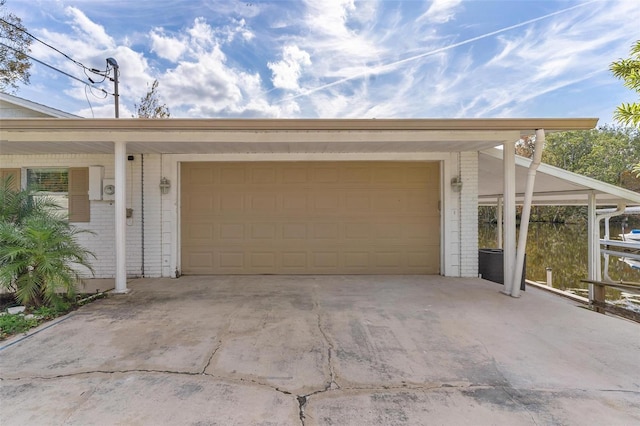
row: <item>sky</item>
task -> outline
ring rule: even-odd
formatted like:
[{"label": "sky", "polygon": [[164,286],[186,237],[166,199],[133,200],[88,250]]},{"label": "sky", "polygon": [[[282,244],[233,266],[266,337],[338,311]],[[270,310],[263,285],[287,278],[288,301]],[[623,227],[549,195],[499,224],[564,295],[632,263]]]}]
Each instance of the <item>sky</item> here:
[{"label": "sky", "polygon": [[[633,43],[640,38],[640,0],[505,0],[364,1],[344,0],[244,1],[225,0],[7,0],[6,9],[20,17],[30,33],[90,69],[106,70],[106,58],[115,58],[119,66],[120,117],[132,117],[154,80],[158,80],[158,96],[175,118],[403,118],[598,117],[601,124],[613,124],[612,114],[619,103],[637,101],[637,96],[609,72],[611,62],[628,56]],[[30,55],[89,84],[89,76],[95,83],[91,87],[34,61],[31,71],[31,85],[20,86],[17,96],[84,117],[114,117],[113,83],[87,71],[49,47],[34,40]]]}]

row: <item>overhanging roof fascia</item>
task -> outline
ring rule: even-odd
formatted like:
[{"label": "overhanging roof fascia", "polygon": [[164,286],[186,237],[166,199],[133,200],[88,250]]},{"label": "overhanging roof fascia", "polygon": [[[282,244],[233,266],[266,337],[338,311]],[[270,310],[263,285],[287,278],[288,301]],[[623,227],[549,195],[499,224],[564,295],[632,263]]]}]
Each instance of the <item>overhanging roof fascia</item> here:
[{"label": "overhanging roof fascia", "polygon": [[592,129],[597,125],[597,118],[555,118],[471,119],[172,119],[60,119],[35,118],[31,119],[3,119],[2,128],[7,131],[79,131],[83,130],[106,131],[216,131],[224,130],[237,131],[285,131],[289,130],[306,131],[329,131],[334,130],[353,131],[362,130],[417,131],[421,130],[432,131],[440,130],[445,131],[518,131],[523,135],[528,135],[541,128],[548,132]]},{"label": "overhanging roof fascia", "polygon": [[543,126],[552,130],[585,129],[595,126],[597,119],[581,119],[310,119],[13,119],[3,120],[0,132],[0,149],[6,154],[63,153],[109,153],[113,142],[126,141],[129,153],[166,153],[313,152],[442,152],[479,151],[516,140],[531,129]]},{"label": "overhanging roof fascia", "polygon": [[11,104],[43,114],[50,116],[56,119],[62,118],[79,119],[82,117],[53,108],[9,94],[0,92],[0,100],[7,103]]},{"label": "overhanging roof fascia", "polygon": [[[538,173],[545,174],[584,188],[583,190],[560,190],[552,192],[534,192],[534,203],[539,204],[551,204],[562,205],[562,196],[582,194],[586,196],[591,192],[610,195],[606,199],[618,199],[615,201],[625,201],[631,204],[640,205],[640,193],[629,190],[588,177],[553,166],[541,162],[537,170]],[[533,160],[516,155],[516,167],[522,167],[528,169]],[[482,153],[497,159],[503,160],[503,152],[499,149],[491,149],[489,150],[483,150]],[[482,199],[495,199],[500,193],[478,195]],[[557,196],[558,202],[554,203],[553,200],[544,200],[545,197],[553,198]],[[535,202],[535,197],[541,198],[542,201]],[[524,194],[518,194],[521,198]],[[577,204],[572,202],[566,204]]]}]

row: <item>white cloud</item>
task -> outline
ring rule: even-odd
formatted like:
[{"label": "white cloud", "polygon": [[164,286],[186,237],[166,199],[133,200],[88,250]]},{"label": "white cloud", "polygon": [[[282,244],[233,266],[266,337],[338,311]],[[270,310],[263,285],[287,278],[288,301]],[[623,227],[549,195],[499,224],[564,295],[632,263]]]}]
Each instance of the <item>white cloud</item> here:
[{"label": "white cloud", "polygon": [[[536,24],[523,32],[503,35],[499,38],[502,48],[488,63],[479,65],[473,81],[479,90],[469,103],[474,108],[467,111],[474,115],[500,115],[515,111],[524,111],[526,102],[530,102],[541,96],[589,79],[609,77],[608,65],[624,52],[615,46],[624,46],[624,40],[629,40],[636,23],[634,19],[620,20],[621,16],[640,16],[637,7],[629,2],[618,2],[607,4],[597,2],[585,8],[581,8]],[[501,76],[497,82],[494,76]]]},{"label": "white cloud", "polygon": [[277,88],[293,90],[299,90],[298,80],[301,74],[303,67],[311,65],[310,55],[295,45],[288,45],[283,48],[282,60],[275,62],[269,62],[268,67],[272,70],[273,76],[273,85]]},{"label": "white cloud", "polygon": [[190,37],[190,46],[193,51],[197,53],[207,52],[216,43],[213,30],[203,17],[200,17],[195,19],[193,26],[186,31]]},{"label": "white cloud", "polygon": [[251,30],[247,28],[245,19],[236,20],[234,19],[231,25],[224,27],[221,32],[224,36],[227,42],[233,41],[238,34],[244,41],[250,41],[256,36]]},{"label": "white cloud", "polygon": [[428,10],[423,15],[418,18],[419,21],[424,20],[435,23],[445,23],[453,19],[456,11],[462,2],[462,0],[433,0]]},{"label": "white cloud", "polygon": [[[375,12],[371,10],[373,6],[367,4],[366,13],[359,14],[354,2],[350,0],[341,0],[329,2],[322,0],[309,0],[305,1],[306,8],[305,23],[308,27],[309,31],[298,43],[304,50],[310,52],[312,61],[317,66],[316,73],[327,76],[344,76],[343,67],[357,64],[361,65],[371,61],[377,61],[381,55],[385,53],[387,49],[377,44],[377,40],[382,36],[373,29],[373,20],[367,25],[364,18],[373,19]],[[358,22],[358,29],[352,28],[351,23],[352,19]]]},{"label": "white cloud", "polygon": [[151,51],[158,55],[160,57],[169,61],[176,62],[183,54],[187,50],[187,46],[184,40],[182,40],[172,37],[166,36],[162,28],[154,28],[151,32],[149,36],[151,40]]},{"label": "white cloud", "polygon": [[192,61],[182,61],[174,68],[169,70],[159,78],[160,88],[170,101],[169,106],[174,117],[184,116],[199,117],[243,116],[281,116],[295,113],[298,105],[292,102],[282,105],[272,105],[266,98],[260,77],[257,73],[251,73],[230,67],[226,63],[227,58],[217,45],[213,50]]},{"label": "white cloud", "polygon": [[113,48],[115,45],[114,39],[107,34],[103,26],[97,24],[92,21],[81,11],[74,7],[70,6],[65,9],[65,11],[72,19],[72,25],[76,31],[86,36],[88,40],[92,41],[99,48],[105,48],[103,49]]}]

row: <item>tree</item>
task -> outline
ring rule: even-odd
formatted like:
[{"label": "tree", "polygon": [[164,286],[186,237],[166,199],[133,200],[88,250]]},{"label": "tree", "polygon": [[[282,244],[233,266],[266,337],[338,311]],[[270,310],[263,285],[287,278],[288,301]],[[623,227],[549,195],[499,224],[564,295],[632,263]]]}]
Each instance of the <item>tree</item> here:
[{"label": "tree", "polygon": [[166,104],[160,104],[158,97],[158,80],[156,79],[148,90],[147,94],[140,99],[140,104],[133,104],[137,111],[138,118],[170,118],[170,112]]},{"label": "tree", "polygon": [[515,149],[515,153],[520,156],[528,158],[533,158],[535,150],[535,136],[523,136],[520,140],[516,142]]},{"label": "tree", "polygon": [[543,161],[549,164],[612,184],[619,185],[623,184],[623,176],[631,170],[631,165],[640,162],[640,130],[630,127],[621,127],[606,126],[596,129],[582,131],[551,133],[547,135]]},{"label": "tree", "polygon": [[10,178],[0,181],[0,286],[12,292],[20,303],[27,306],[55,305],[62,300],[58,292],[64,292],[68,298],[74,296],[79,276],[76,267],[81,266],[93,271],[88,259],[95,256],[77,243],[76,238],[80,233],[89,232],[72,226],[56,212],[55,203],[45,197],[34,197],[30,190],[16,190]]},{"label": "tree", "polygon": [[27,55],[30,53],[31,37],[27,34],[20,18],[13,14],[6,11],[5,7],[6,0],[0,0],[0,91],[15,93],[18,87],[17,83],[21,82],[25,84],[29,84],[31,63]]},{"label": "tree", "polygon": [[[623,80],[626,87],[640,94],[640,39],[631,47],[630,58],[621,59],[612,63],[610,69],[615,77]],[[632,125],[640,129],[640,102],[633,103],[623,103],[617,107],[614,117],[617,121],[626,125]],[[640,177],[640,161],[633,167],[633,171]]]}]

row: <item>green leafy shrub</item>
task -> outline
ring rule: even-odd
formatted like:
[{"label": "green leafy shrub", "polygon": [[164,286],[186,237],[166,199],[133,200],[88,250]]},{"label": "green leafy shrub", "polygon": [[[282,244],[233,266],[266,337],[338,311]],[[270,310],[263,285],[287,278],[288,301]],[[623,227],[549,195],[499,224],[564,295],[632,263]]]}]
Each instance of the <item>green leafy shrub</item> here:
[{"label": "green leafy shrub", "polygon": [[4,339],[8,335],[25,332],[38,324],[38,319],[34,318],[26,318],[22,315],[16,315],[7,314],[0,316],[0,339]]},{"label": "green leafy shrub", "polygon": [[80,278],[77,269],[82,266],[93,272],[89,259],[93,254],[77,243],[76,238],[80,233],[91,232],[75,228],[59,215],[54,202],[42,196],[34,197],[32,192],[28,190],[15,191],[9,178],[0,183],[0,286],[11,291],[22,305],[35,307],[46,306],[54,306],[65,301],[59,294],[64,294],[69,300],[75,296],[77,284]]}]

